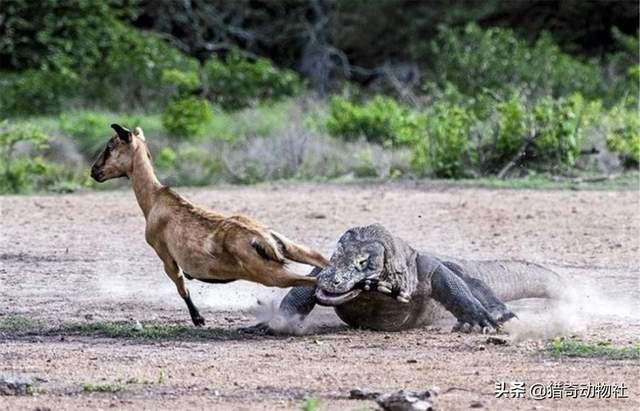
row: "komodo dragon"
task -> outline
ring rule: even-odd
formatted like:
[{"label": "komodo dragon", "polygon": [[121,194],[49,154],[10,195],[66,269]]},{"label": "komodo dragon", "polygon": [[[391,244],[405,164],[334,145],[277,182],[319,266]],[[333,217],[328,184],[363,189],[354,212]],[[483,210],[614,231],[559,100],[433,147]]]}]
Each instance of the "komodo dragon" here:
[{"label": "komodo dragon", "polygon": [[459,320],[453,330],[492,330],[516,315],[502,302],[524,298],[558,298],[564,285],[557,274],[536,264],[519,261],[469,261],[437,256],[415,250],[404,241],[392,235],[380,224],[351,228],[341,237],[328,266],[311,272],[318,278],[317,286],[293,288],[280,303],[280,311],[283,315],[306,317],[317,304],[333,307],[340,318],[351,327],[387,331],[397,331],[431,324],[435,319],[442,318],[445,308]]}]

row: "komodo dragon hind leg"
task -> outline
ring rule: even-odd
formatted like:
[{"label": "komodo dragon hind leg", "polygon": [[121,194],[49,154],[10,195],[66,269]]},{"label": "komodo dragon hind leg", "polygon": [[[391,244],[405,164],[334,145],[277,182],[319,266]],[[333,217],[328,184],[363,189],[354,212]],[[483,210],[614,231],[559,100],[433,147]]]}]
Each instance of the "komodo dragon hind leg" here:
[{"label": "komodo dragon hind leg", "polygon": [[462,267],[455,263],[450,261],[443,261],[442,263],[465,282],[469,288],[473,296],[488,310],[496,321],[501,324],[517,316],[514,312],[509,309],[495,294],[493,290],[482,280],[470,276],[465,273]]},{"label": "komodo dragon hind leg", "polygon": [[499,324],[486,307],[472,293],[468,285],[460,276],[439,261],[434,267],[427,256],[423,261],[419,258],[418,270],[429,269],[432,273],[431,277],[432,297],[441,304],[451,313],[455,316],[459,323],[454,327],[453,331],[466,328],[473,329],[478,327],[483,331],[499,328]]}]

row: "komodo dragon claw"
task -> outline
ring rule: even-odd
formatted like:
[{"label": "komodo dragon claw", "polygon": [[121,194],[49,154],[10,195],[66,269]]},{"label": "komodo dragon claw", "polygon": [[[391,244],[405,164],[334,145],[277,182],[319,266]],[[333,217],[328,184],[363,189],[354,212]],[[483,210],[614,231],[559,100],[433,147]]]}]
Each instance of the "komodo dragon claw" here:
[{"label": "komodo dragon claw", "polygon": [[356,284],[354,288],[361,289],[365,291],[376,291],[384,294],[388,294],[395,298],[398,301],[402,303],[410,303],[410,294],[405,291],[400,290],[394,287],[390,282],[384,281],[374,278],[371,279],[366,279]]}]

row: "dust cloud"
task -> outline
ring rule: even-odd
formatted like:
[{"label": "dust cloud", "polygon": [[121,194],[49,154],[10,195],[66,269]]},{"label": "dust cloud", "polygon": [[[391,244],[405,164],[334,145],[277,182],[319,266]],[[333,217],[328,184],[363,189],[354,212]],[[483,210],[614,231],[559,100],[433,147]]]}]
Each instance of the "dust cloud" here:
[{"label": "dust cloud", "polygon": [[[585,333],[596,325],[609,322],[637,322],[640,318],[638,299],[631,294],[620,294],[621,287],[607,287],[604,280],[598,286],[578,277],[573,279],[570,289],[565,291],[558,300],[524,300],[509,304],[517,314],[519,318],[511,320],[504,325],[505,331],[513,337],[516,342],[529,339],[548,339],[560,336],[580,335]],[[605,290],[618,289],[617,294],[607,294]],[[632,278],[629,286],[635,285]]]}]

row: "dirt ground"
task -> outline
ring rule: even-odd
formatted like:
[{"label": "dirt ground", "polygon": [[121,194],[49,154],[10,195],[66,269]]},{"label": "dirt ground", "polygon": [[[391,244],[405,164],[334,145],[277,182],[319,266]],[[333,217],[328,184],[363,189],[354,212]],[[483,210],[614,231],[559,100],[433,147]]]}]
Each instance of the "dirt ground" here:
[{"label": "dirt ground", "polygon": [[[348,399],[350,389],[363,388],[389,392],[400,389],[424,390],[437,387],[436,407],[443,409],[640,409],[640,361],[555,357],[544,350],[553,334],[578,335],[585,340],[623,346],[640,343],[639,192],[488,190],[406,183],[381,185],[345,185],[284,184],[180,190],[198,204],[227,213],[244,213],[257,218],[298,241],[311,245],[329,255],[338,237],[351,226],[380,222],[418,248],[463,258],[512,258],[529,260],[549,266],[568,278],[570,286],[585,290],[586,303],[568,312],[547,312],[546,302],[534,301],[513,305],[521,320],[504,336],[508,345],[488,345],[486,335],[450,333],[452,318],[424,329],[395,333],[349,330],[327,309],[318,310],[310,320],[313,325],[305,335],[277,337],[236,334],[235,329],[254,324],[257,299],[268,305],[284,292],[246,283],[213,286],[188,282],[194,300],[213,331],[210,339],[161,338],[145,341],[129,338],[108,338],[91,335],[22,334],[0,329],[0,374],[28,376],[38,381],[34,396],[0,396],[1,410],[124,409],[136,410],[231,409],[301,409],[306,397],[320,399],[319,410],[374,410],[375,402]],[[144,238],[144,220],[132,193],[128,190],[67,195],[1,196],[0,257],[0,319],[26,318],[54,328],[60,324],[120,321],[190,326],[189,313]],[[512,399],[495,397],[495,382],[550,383],[554,382],[626,384],[628,399]],[[117,384],[124,389],[117,392],[90,392],[85,385]]]}]

